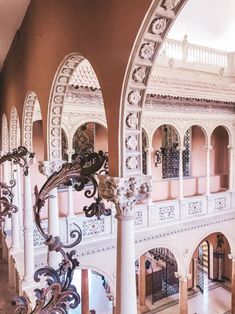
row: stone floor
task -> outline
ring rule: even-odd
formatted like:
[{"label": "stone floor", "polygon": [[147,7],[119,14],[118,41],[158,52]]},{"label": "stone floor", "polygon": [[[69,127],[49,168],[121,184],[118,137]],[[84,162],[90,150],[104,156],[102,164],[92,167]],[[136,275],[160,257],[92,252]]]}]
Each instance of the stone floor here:
[{"label": "stone floor", "polygon": [[13,289],[9,288],[8,281],[8,272],[7,263],[2,260],[0,260],[0,276],[1,280],[0,291],[0,314],[13,314],[14,309],[11,304],[11,300],[16,296],[16,291]]}]

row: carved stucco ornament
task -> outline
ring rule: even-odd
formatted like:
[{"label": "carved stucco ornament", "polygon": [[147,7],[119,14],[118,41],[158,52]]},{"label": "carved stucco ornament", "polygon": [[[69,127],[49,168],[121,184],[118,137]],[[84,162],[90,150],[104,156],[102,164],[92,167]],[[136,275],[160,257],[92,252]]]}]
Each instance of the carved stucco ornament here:
[{"label": "carved stucco ornament", "polygon": [[138,157],[132,156],[128,158],[127,157],[126,163],[127,167],[129,170],[133,170],[138,169],[139,163],[138,159],[136,158]]},{"label": "carved stucco ornament", "polygon": [[[143,178],[132,177],[124,178],[112,177],[101,175],[99,178],[99,193],[103,199],[105,199],[114,203],[117,211],[116,218],[121,217],[130,218],[134,219],[135,215],[134,208],[136,201],[138,201],[140,193],[143,197],[143,189],[145,194],[145,200],[149,199],[149,193],[146,193],[146,186],[148,186],[148,182],[143,182]],[[148,187],[148,191],[151,189]]]},{"label": "carved stucco ornament", "polygon": [[146,76],[146,68],[144,67],[139,66],[141,67],[136,68],[133,73],[133,79],[134,81],[139,83],[143,83]]},{"label": "carved stucco ornament", "polygon": [[154,53],[154,43],[146,42],[148,43],[144,43],[141,47],[139,55],[141,59],[150,60],[152,57]]},{"label": "carved stucco ornament", "polygon": [[129,128],[133,128],[133,129],[137,127],[135,126],[137,126],[139,122],[139,117],[138,119],[137,113],[131,113],[127,118],[127,125]]},{"label": "carved stucco ornament", "polygon": [[164,4],[167,10],[171,10],[175,9],[175,7],[182,1],[180,0],[165,0]]},{"label": "carved stucco ornament", "polygon": [[135,91],[131,91],[128,96],[128,102],[132,105],[139,105],[139,103],[141,99],[141,95],[140,91],[136,90]]},{"label": "carved stucco ornament", "polygon": [[156,18],[158,19],[154,19],[151,25],[151,30],[153,34],[160,35],[165,31],[167,24],[167,20],[164,18]]},{"label": "carved stucco ornament", "polygon": [[126,147],[131,150],[136,150],[138,145],[138,141],[136,136],[129,136],[126,140]]}]

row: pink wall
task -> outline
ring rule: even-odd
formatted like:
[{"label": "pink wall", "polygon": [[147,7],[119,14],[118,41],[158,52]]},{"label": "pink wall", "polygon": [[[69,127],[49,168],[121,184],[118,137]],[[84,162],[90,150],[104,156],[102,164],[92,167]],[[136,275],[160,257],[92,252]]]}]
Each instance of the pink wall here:
[{"label": "pink wall", "polygon": [[[199,126],[193,126],[192,129],[191,163],[191,176],[184,178],[184,196],[186,197],[204,194],[206,191],[206,161],[205,136],[202,130]],[[213,133],[211,142],[213,147],[211,154],[211,192],[217,192],[228,188],[228,135],[226,131],[223,127],[218,127]],[[153,152],[151,161],[152,165],[152,175],[153,179],[152,188],[153,188],[152,195],[152,200],[155,201],[179,198],[179,179],[162,179],[162,165],[154,166],[154,154]],[[162,135],[161,128],[158,128],[154,134],[152,144],[154,150],[159,149],[162,145]]]},{"label": "pink wall", "polygon": [[95,151],[97,151],[101,150],[105,152],[108,152],[108,134],[107,129],[103,126],[99,124],[95,123]]}]

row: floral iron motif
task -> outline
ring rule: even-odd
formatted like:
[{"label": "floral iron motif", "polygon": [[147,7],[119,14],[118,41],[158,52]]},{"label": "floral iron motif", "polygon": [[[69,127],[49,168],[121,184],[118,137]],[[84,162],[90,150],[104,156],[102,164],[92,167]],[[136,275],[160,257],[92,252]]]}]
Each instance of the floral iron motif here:
[{"label": "floral iron motif", "polygon": [[[0,182],[1,195],[0,200],[0,223],[3,223],[5,222],[6,217],[11,217],[13,213],[16,213],[18,209],[15,205],[12,204],[14,195],[12,192],[12,188],[16,185],[16,182],[13,178],[8,185],[4,183]],[[1,225],[2,228],[2,224]]]},{"label": "floral iron motif", "polygon": [[33,153],[29,152],[27,148],[23,146],[19,146],[19,147],[12,150],[12,152],[10,152],[4,155],[0,158],[0,164],[1,164],[6,161],[12,161],[13,163],[13,164],[17,165],[17,164],[24,169],[24,175],[27,176],[29,172],[29,166],[32,162],[35,155],[35,153]]},{"label": "floral iron motif", "polygon": [[[93,186],[93,191],[89,189],[85,191],[85,196],[89,198],[94,197],[97,191],[98,184],[94,176],[99,171],[107,170],[105,162],[107,162],[107,155],[102,152],[97,153],[93,152],[88,155],[78,155],[73,163],[64,163],[58,172],[54,172],[47,180],[40,190],[35,186],[35,193],[36,199],[34,209],[35,222],[38,230],[45,240],[45,244],[48,245],[50,251],[60,252],[63,256],[63,260],[58,270],[56,270],[48,266],[42,268],[36,271],[34,277],[35,281],[39,282],[42,276],[47,277],[47,287],[42,289],[35,290],[37,300],[35,308],[31,311],[28,299],[22,296],[18,297],[13,300],[13,305],[15,305],[15,313],[22,314],[67,314],[69,309],[73,309],[77,307],[80,302],[80,298],[75,286],[71,285],[75,268],[79,266],[79,262],[74,257],[75,251],[65,252],[65,249],[72,248],[81,242],[82,238],[82,230],[76,225],[77,229],[71,231],[70,236],[76,240],[70,244],[66,245],[61,242],[60,237],[46,234],[41,224],[41,211],[44,206],[46,201],[49,197],[50,191],[62,184],[66,186],[71,185],[71,181],[75,182],[74,186],[77,191],[81,191],[91,182]],[[98,194],[98,202],[102,205],[100,196]],[[107,210],[103,210],[102,213],[105,214]],[[97,212],[94,212],[94,215],[98,216]]]}]

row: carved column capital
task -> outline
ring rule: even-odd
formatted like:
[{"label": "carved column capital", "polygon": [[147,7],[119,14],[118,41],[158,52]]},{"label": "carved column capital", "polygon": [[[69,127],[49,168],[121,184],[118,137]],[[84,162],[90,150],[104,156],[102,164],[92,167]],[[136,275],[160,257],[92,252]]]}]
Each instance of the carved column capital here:
[{"label": "carved column capital", "polygon": [[154,152],[154,148],[152,146],[148,146],[145,148],[145,152],[151,153]]},{"label": "carved column capital", "polygon": [[145,199],[147,201],[150,196],[150,182],[143,182],[143,177],[129,177],[125,178],[121,177],[111,177],[103,175],[99,175],[99,193],[102,198],[112,202],[115,204],[117,213],[116,214],[117,219],[134,219],[134,206],[137,201],[141,199],[141,200]]},{"label": "carved column capital", "polygon": [[39,172],[47,176],[47,177],[51,176],[54,172],[58,172],[61,168],[65,161],[61,160],[54,160],[52,161],[39,161],[39,167],[38,165]]},{"label": "carved column capital", "polygon": [[186,275],[180,272],[175,272],[175,275],[177,279],[179,279],[180,282],[186,282],[192,278],[192,274],[188,274]]},{"label": "carved column capital", "polygon": [[232,260],[234,263],[235,261],[235,253],[230,253],[232,254],[228,254],[228,258]]},{"label": "carved column capital", "polygon": [[65,152],[68,156],[72,156],[75,152],[76,151],[72,148],[69,148],[65,150]]}]

